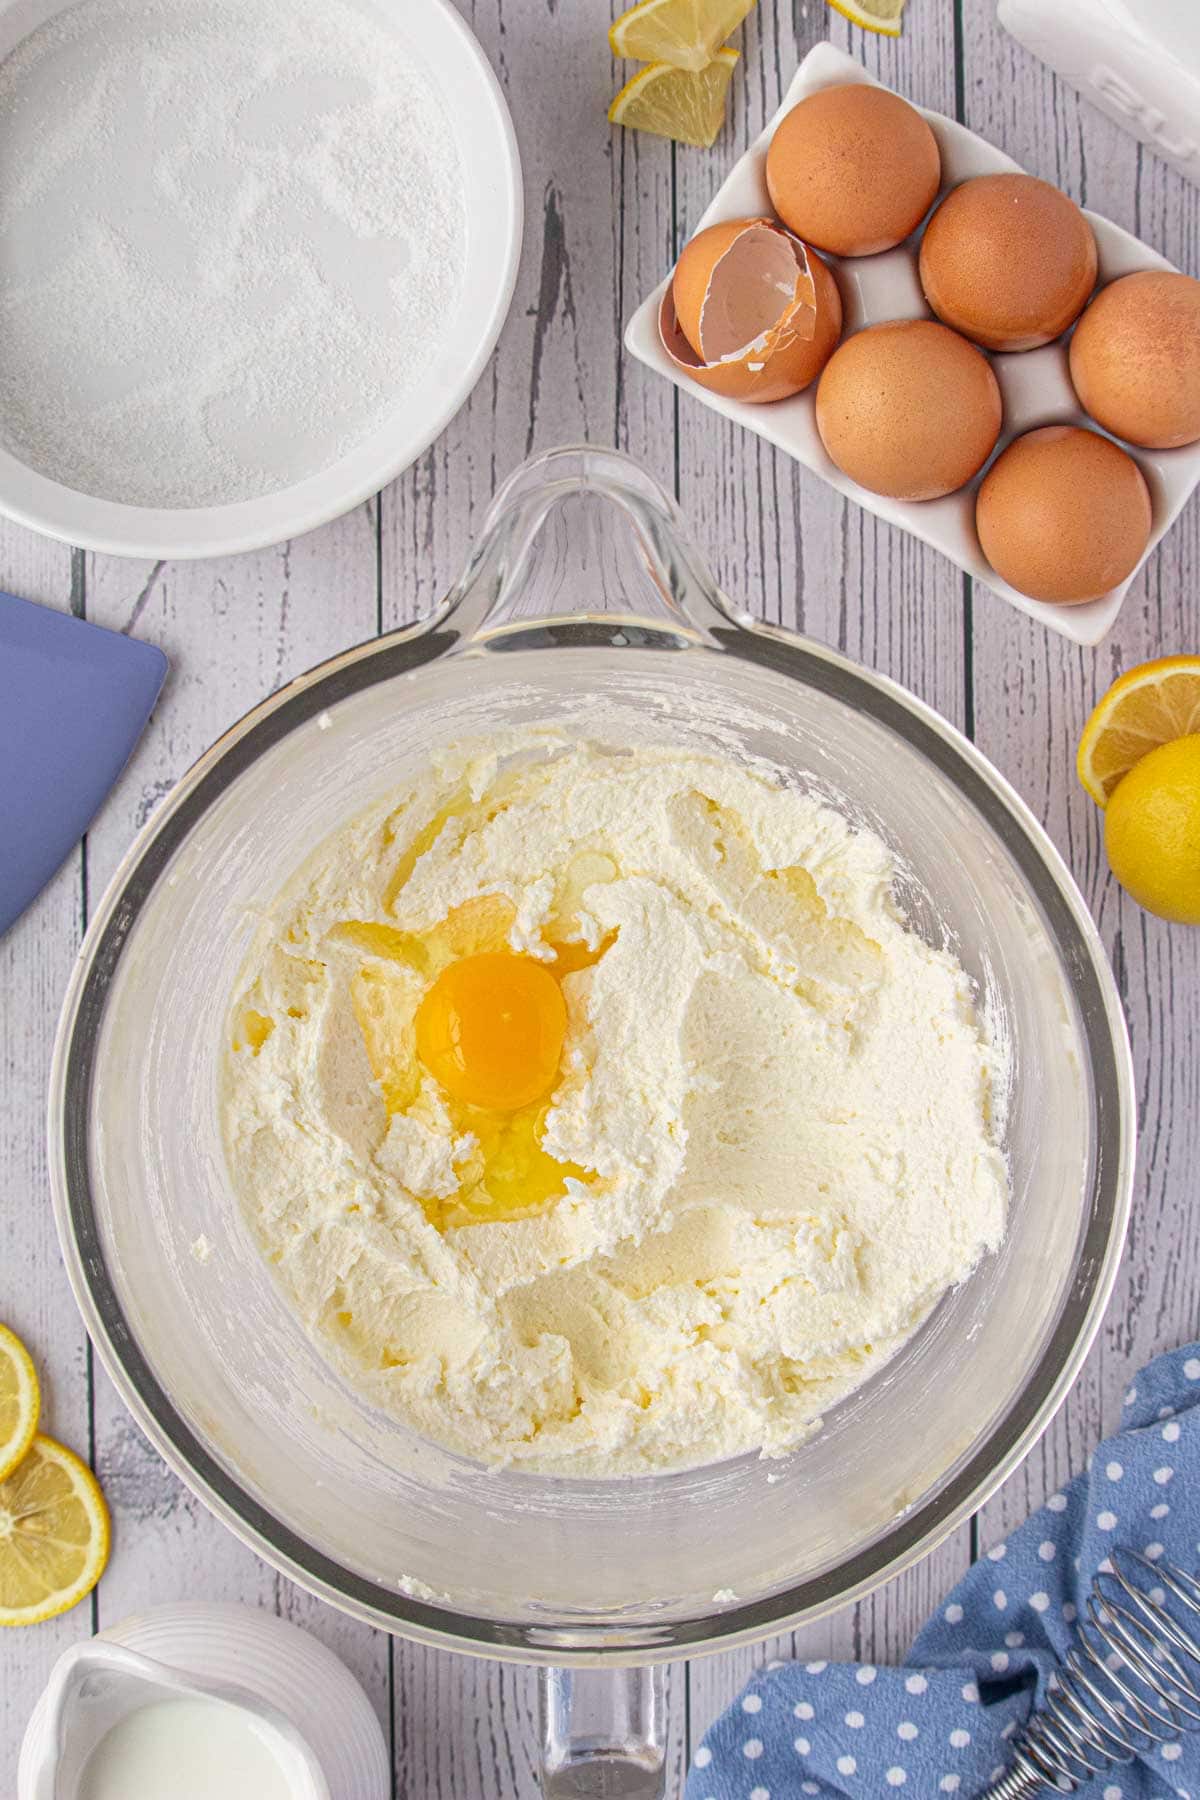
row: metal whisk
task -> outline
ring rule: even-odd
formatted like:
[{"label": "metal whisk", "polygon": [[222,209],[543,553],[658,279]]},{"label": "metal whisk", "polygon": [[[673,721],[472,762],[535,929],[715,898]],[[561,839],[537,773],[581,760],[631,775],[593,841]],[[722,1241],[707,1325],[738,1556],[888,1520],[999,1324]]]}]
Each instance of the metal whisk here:
[{"label": "metal whisk", "polygon": [[1111,1571],[1097,1576],[1074,1644],[1044,1703],[1018,1738],[1013,1768],[984,1794],[980,1800],[1026,1800],[1045,1791],[1072,1793],[1087,1780],[1131,1761],[1154,1746],[1177,1740],[1184,1731],[1200,1730],[1200,1638],[1192,1621],[1200,1621],[1200,1581],[1169,1564],[1155,1563],[1135,1552],[1122,1549],[1111,1556]]}]

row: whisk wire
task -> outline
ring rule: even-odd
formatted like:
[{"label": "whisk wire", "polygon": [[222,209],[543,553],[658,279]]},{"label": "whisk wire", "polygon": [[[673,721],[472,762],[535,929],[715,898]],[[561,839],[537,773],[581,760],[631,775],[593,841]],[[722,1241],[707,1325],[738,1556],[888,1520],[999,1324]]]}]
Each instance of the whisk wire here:
[{"label": "whisk wire", "polygon": [[[1092,1665],[1102,1664],[1104,1678],[1133,1712],[1135,1728],[1145,1735],[1153,1737],[1153,1727],[1158,1726],[1168,1734],[1175,1734],[1179,1727],[1159,1670],[1142,1645],[1124,1627],[1122,1613],[1116,1609],[1100,1609],[1093,1616],[1093,1624],[1102,1643],[1109,1647],[1109,1656],[1096,1650]],[[1130,1687],[1122,1672],[1122,1664],[1143,1686],[1166,1705],[1167,1711],[1161,1713],[1145,1695]]]},{"label": "whisk wire", "polygon": [[1063,1672],[1052,1679],[1046,1697],[1016,1743],[1013,1768],[987,1791],[981,1800],[1027,1800],[1041,1792],[1073,1793],[1085,1782],[1200,1727],[1200,1640],[1180,1613],[1200,1621],[1200,1582],[1191,1574],[1133,1551],[1116,1551],[1096,1580],[1074,1644],[1065,1657]]},{"label": "whisk wire", "polygon": [[[1143,1684],[1164,1700],[1170,1710],[1170,1724],[1176,1728],[1186,1728],[1184,1721],[1190,1718],[1200,1724],[1200,1693],[1173,1652],[1173,1645],[1194,1661],[1200,1652],[1188,1635],[1179,1632],[1168,1614],[1160,1609],[1154,1631],[1122,1609],[1114,1607],[1112,1635],[1117,1641],[1117,1649]],[[1118,1671],[1110,1669],[1110,1678],[1118,1686]],[[1172,1686],[1163,1688],[1164,1671],[1170,1678]],[[1137,1633],[1137,1639],[1130,1635],[1130,1628]]]},{"label": "whisk wire", "polygon": [[[1066,1690],[1063,1701],[1077,1713],[1087,1740],[1105,1755],[1111,1754],[1114,1759],[1129,1758],[1137,1753],[1137,1745],[1129,1733],[1127,1716],[1122,1706],[1101,1689],[1091,1677],[1087,1665],[1074,1649],[1067,1658],[1068,1669],[1073,1680]],[[1131,1704],[1137,1705],[1136,1698],[1131,1697]],[[1120,1682],[1114,1682],[1120,1692]],[[1096,1743],[1097,1732],[1101,1743]]]},{"label": "whisk wire", "polygon": [[[1075,1680],[1063,1685],[1060,1695],[1062,1714],[1073,1714],[1078,1723],[1071,1723],[1063,1716],[1064,1728],[1069,1729],[1073,1745],[1077,1747],[1078,1760],[1089,1773],[1103,1772],[1085,1752],[1090,1748],[1105,1758],[1133,1754],[1133,1747],[1119,1729],[1124,1715],[1091,1680],[1082,1661],[1073,1651],[1068,1658],[1068,1669]],[[1087,1696],[1086,1702],[1077,1689]]]}]

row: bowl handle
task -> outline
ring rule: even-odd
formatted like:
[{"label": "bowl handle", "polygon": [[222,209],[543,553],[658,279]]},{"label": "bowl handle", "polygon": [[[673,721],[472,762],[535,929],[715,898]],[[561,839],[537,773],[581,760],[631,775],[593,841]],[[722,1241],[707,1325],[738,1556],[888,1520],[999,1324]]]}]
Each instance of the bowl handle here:
[{"label": "bowl handle", "polygon": [[662,1665],[629,1669],[543,1668],[539,1671],[542,1750],[542,1787],[547,1800],[660,1800],[666,1793],[665,1737],[666,1733],[665,1674]]},{"label": "bowl handle", "polygon": [[586,447],[556,449],[526,462],[507,479],[493,501],[465,572],[432,622],[436,626],[452,623],[464,648],[511,628],[546,622],[603,618],[606,625],[640,621],[688,642],[714,642],[713,631],[737,618],[695,546],[675,504],[638,464],[618,451]]}]

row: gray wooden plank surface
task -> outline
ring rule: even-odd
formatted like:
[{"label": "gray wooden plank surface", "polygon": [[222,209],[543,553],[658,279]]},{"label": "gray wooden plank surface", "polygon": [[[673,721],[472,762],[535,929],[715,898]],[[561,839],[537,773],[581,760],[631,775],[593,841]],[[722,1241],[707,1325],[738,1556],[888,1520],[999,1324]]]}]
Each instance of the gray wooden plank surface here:
[{"label": "gray wooden plank surface", "polygon": [[[671,148],[660,140],[611,135],[604,120],[615,66],[593,9],[536,2],[514,17],[511,5],[478,0],[468,16],[511,91],[524,97],[515,119],[524,166],[527,213],[525,246],[512,310],[492,367],[456,421],[413,470],[382,497],[382,624],[386,630],[420,615],[441,598],[465,560],[471,536],[498,483],[527,456],[564,442],[624,443],[669,485],[673,479],[674,408],[670,390],[663,383],[633,382],[618,350],[622,321],[671,259]],[[537,1794],[537,1677],[531,1670],[497,1670],[466,1659],[398,1644],[393,1658],[397,1791],[412,1800],[443,1795],[518,1800]],[[687,1714],[683,1665],[671,1671],[671,1761],[681,1770]]]},{"label": "gray wooden plank surface", "polygon": [[[98,898],[137,829],[200,753],[259,698],[346,644],[373,635],[378,619],[376,501],[336,523],[278,549],[216,563],[143,564],[92,555],[78,560],[75,589],[91,621],[120,631],[131,627],[161,646],[171,659],[170,687],[134,757],[86,841],[88,897]],[[311,1630],[344,1657],[363,1681],[383,1721],[389,1717],[389,1649],[386,1639],[345,1618],[283,1580],[244,1547],[173,1477],[136,1429],[102,1370],[96,1370],[92,1407],[95,1464],[114,1513],[113,1557],[97,1595],[97,1621],[101,1628],[151,1604],[196,1597],[234,1598],[275,1611]]]},{"label": "gray wooden plank surface", "polygon": [[[36,1352],[43,1389],[45,1429],[85,1455],[90,1453],[89,1346],[61,1267],[48,1192],[43,1117],[55,1018],[78,944],[82,923],[81,858],[76,852],[28,913],[0,941],[0,1094],[4,1111],[0,1134],[0,1315]],[[0,1648],[0,1793],[14,1794],[16,1755],[23,1729],[54,1659],[89,1629],[86,1609],[18,1638],[11,1649]],[[71,553],[21,532],[0,533],[0,587],[67,611],[71,604]]]},{"label": "gray wooden plank surface", "polygon": [[[1134,585],[1111,637],[1094,653],[1070,646],[983,594],[976,597],[973,654],[975,736],[1040,816],[1082,886],[1117,971],[1133,1041],[1142,1134],[1134,1215],[1122,1270],[1101,1336],[1066,1405],[1033,1455],[984,1511],[980,1531],[985,1545],[1000,1539],[1082,1464],[1102,1433],[1115,1427],[1128,1377],[1154,1353],[1195,1336],[1200,1325],[1200,1224],[1193,1187],[1200,1154],[1200,934],[1153,919],[1122,894],[1104,862],[1100,816],[1073,778],[1074,751],[1085,717],[1116,673],[1152,656],[1198,648],[1196,573],[1200,566],[1200,507],[1193,503]],[[1193,274],[1200,263],[1200,195],[1017,49],[997,27],[988,0],[968,0],[964,16],[972,76],[965,89],[967,124],[998,142],[1031,171],[1062,186],[1083,203],[1143,236]]]},{"label": "gray wooden plank surface", "polygon": [[[684,395],[680,405],[680,498],[686,511],[703,523],[703,539],[723,587],[761,616],[813,635],[909,686],[959,725],[964,717],[964,632],[959,574],[934,552],[836,495],[817,478]],[[950,8],[925,7],[900,42],[869,41],[824,7],[803,7],[796,21],[782,8],[760,7],[747,26],[745,50],[746,78],[739,88],[726,154],[705,159],[677,153],[680,243],[689,236],[729,161],[753,139],[776,108],[800,58],[823,37],[861,56],[873,73],[925,105],[954,112],[953,14]],[[962,1529],[923,1565],[859,1606],[771,1645],[770,1654],[885,1658],[902,1652],[938,1595],[964,1572],[970,1555],[970,1533]],[[692,1746],[763,1658],[753,1649],[698,1661],[691,1670]]]},{"label": "gray wooden plank surface", "polygon": [[272,1574],[192,1501],[143,1441],[92,1361],[57,1258],[46,1191],[41,1114],[53,1024],[84,916],[133,834],[193,758],[248,705],[323,655],[427,611],[455,575],[496,483],[528,452],[583,437],[628,448],[678,494],[723,585],[763,617],[806,631],[902,681],[976,736],[1042,817],[1082,883],[1114,958],[1131,1015],[1144,1134],[1134,1230],[1116,1301],[1083,1378],[1044,1442],[982,1516],[908,1577],[805,1633],[672,1669],[673,1767],[760,1660],[794,1652],[894,1658],[973,1551],[1005,1532],[1082,1462],[1138,1362],[1196,1331],[1200,1226],[1188,1186],[1200,1152],[1200,1071],[1194,1013],[1177,999],[1200,990],[1200,936],[1152,921],[1119,894],[1105,870],[1094,812],[1070,776],[1074,747],[1085,713],[1115,671],[1158,651],[1197,647],[1194,583],[1200,563],[1200,508],[1192,506],[1130,595],[1116,633],[1099,652],[1077,651],[963,582],[939,557],[835,496],[816,479],[621,358],[619,331],[633,304],[666,268],[731,161],[773,108],[803,51],[825,35],[914,99],[960,116],[1029,166],[1144,236],[1193,273],[1200,264],[1200,196],[1047,74],[996,29],[992,0],[913,0],[899,44],[864,38],[815,0],[763,0],[745,30],[728,131],[710,154],[608,130],[603,110],[619,78],[603,39],[611,6],[544,0],[461,0],[512,100],[525,163],[528,227],[518,292],[497,356],[458,419],[410,472],[368,508],[289,547],[221,562],[160,567],[75,555],[0,524],[0,583],[161,643],[175,663],[170,687],[151,729],[85,846],[0,947],[0,1040],[7,1117],[0,1145],[0,1310],[26,1335],[48,1375],[50,1426],[94,1458],[115,1509],[114,1559],[91,1608],[0,1642],[0,1792],[10,1792],[23,1722],[56,1654],[88,1629],[156,1600],[201,1593],[275,1608],[320,1634],[357,1670],[393,1736],[396,1794],[408,1800],[531,1800],[536,1793],[536,1685],[530,1673],[422,1650],[353,1624]]}]

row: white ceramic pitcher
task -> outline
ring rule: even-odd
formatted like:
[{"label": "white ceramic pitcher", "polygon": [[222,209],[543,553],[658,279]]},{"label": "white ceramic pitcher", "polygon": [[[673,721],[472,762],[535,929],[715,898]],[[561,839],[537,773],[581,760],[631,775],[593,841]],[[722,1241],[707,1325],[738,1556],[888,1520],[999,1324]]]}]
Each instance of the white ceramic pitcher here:
[{"label": "white ceramic pitcher", "polygon": [[[381,1729],[363,1689],[332,1652],[293,1625],[265,1613],[237,1606],[188,1603],[153,1609],[67,1651],[59,1658],[27,1729],[20,1759],[17,1800],[82,1800],[91,1785],[88,1765],[101,1743],[135,1714],[171,1702],[212,1709],[214,1741],[229,1735],[231,1724],[254,1735],[266,1756],[279,1766],[280,1788],[293,1800],[385,1800],[390,1788],[389,1758]],[[191,1721],[198,1741],[204,1742],[203,1717]],[[231,1779],[225,1800],[240,1800],[241,1791]],[[181,1736],[177,1753],[187,1755],[187,1745]],[[142,1800],[134,1789],[128,1800]]]}]

